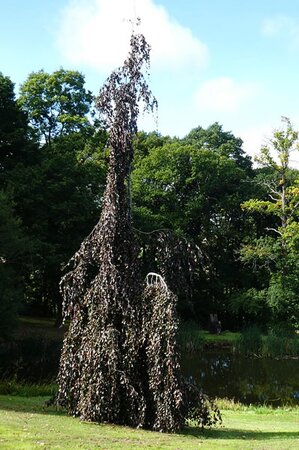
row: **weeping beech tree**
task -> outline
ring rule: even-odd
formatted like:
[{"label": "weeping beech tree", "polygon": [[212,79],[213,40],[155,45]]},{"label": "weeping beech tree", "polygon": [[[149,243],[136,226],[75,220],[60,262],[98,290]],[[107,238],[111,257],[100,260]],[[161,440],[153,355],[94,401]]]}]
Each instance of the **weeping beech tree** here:
[{"label": "weeping beech tree", "polygon": [[189,417],[197,420],[202,425],[210,425],[218,420],[218,411],[214,406],[210,407],[206,400],[196,388],[185,382],[181,376],[176,339],[178,323],[176,313],[176,297],[168,288],[162,278],[156,276],[156,282],[143,283],[140,276],[138,241],[135,237],[132,225],[130,181],[133,152],[132,140],[137,130],[137,119],[141,102],[151,111],[158,105],[152,95],[142,71],[144,65],[149,65],[149,47],[143,35],[132,34],[130,52],[123,66],[112,73],[101,90],[96,103],[109,131],[110,161],[100,220],[68,264],[68,271],[61,281],[61,289],[64,300],[64,318],[71,321],[63,346],[58,377],[58,392],[55,404],[65,407],[69,413],[88,421],[117,423],[163,431],[174,431],[183,427]]}]

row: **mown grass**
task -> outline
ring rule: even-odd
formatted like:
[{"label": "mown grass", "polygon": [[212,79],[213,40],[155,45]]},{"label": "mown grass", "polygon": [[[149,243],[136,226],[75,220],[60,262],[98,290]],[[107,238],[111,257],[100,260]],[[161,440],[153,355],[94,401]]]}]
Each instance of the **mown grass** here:
[{"label": "mown grass", "polygon": [[205,348],[213,347],[221,347],[219,348],[228,347],[232,347],[236,345],[240,337],[240,333],[225,331],[219,334],[212,334],[207,331],[185,326],[180,329],[179,334],[179,341],[182,351],[191,352],[201,351]]},{"label": "mown grass", "polygon": [[165,434],[106,424],[99,425],[81,422],[76,418],[68,417],[62,411],[58,411],[53,407],[46,407],[45,402],[49,397],[24,397],[7,395],[0,397],[0,448],[4,450],[9,449],[70,449],[74,450],[81,449],[190,449],[253,449],[290,450],[299,448],[299,409],[279,409],[248,407],[223,400],[219,404],[222,408],[224,426],[204,431],[192,426],[183,432],[175,434]]},{"label": "mown grass", "polygon": [[212,342],[220,342],[233,344],[237,342],[240,336],[240,333],[236,332],[224,331],[219,334],[212,334],[207,331],[203,330],[200,330],[199,333],[203,338],[205,341]]}]

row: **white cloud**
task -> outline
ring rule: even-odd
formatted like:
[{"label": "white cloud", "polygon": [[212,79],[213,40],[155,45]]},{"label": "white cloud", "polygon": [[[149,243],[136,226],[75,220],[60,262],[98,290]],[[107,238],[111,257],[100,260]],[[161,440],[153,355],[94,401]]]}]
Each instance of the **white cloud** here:
[{"label": "white cloud", "polygon": [[273,127],[269,124],[265,123],[265,124],[258,125],[241,130],[236,134],[241,137],[243,141],[243,148],[246,153],[253,157],[257,156],[260,152],[261,147],[269,144],[269,140],[273,133]]},{"label": "white cloud", "polygon": [[177,69],[186,66],[200,68],[204,67],[207,62],[208,56],[208,47],[192,34],[191,30],[181,25],[171,17],[163,6],[156,4],[154,0],[92,0],[88,2],[81,0],[71,0],[62,13],[57,40],[60,50],[65,58],[71,62],[78,65],[82,64],[90,66],[102,71],[108,71],[122,64],[128,50],[129,37],[132,31],[132,23],[137,17],[141,17],[141,25],[135,30],[143,33],[152,48],[151,60],[155,68],[172,68]]},{"label": "white cloud", "polygon": [[[241,137],[243,141],[243,148],[247,154],[248,154],[253,158],[259,155],[261,147],[267,145],[270,149],[272,157],[277,160],[277,152],[273,148],[271,144],[271,140],[273,136],[274,131],[279,129],[283,129],[282,123],[279,123],[277,120],[277,124],[273,127],[270,123],[265,123],[254,126],[241,130],[234,134]],[[290,166],[294,168],[299,169],[299,153],[297,149],[296,151],[291,154],[290,161]],[[295,130],[298,130],[299,118],[298,116],[291,120],[291,121]]]},{"label": "white cloud", "polygon": [[258,87],[251,83],[239,83],[228,77],[220,77],[204,82],[195,93],[195,102],[197,107],[201,110],[222,113],[233,113],[238,112],[243,102],[256,94]]},{"label": "white cloud", "polygon": [[299,22],[293,18],[288,16],[278,15],[271,18],[264,20],[262,27],[262,31],[265,36],[270,37],[280,37],[287,38],[292,49],[298,50],[299,46]]},{"label": "white cloud", "polygon": [[293,26],[293,20],[290,18],[286,16],[278,16],[266,19],[265,19],[262,25],[262,33],[269,37],[276,36],[282,32],[284,28],[289,28],[290,25]]}]

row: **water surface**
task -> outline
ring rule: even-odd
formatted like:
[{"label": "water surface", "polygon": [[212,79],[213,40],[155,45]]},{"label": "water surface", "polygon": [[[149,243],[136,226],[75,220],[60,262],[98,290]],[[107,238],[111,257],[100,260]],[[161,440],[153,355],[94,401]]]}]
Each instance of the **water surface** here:
[{"label": "water surface", "polygon": [[275,406],[286,405],[299,405],[299,359],[293,359],[281,360],[266,358],[247,358],[229,351],[220,350],[222,351],[205,351],[198,353],[189,354],[182,357],[182,369],[185,376],[193,378],[200,387],[210,396],[223,398],[225,397],[239,401],[245,404],[266,404]]}]

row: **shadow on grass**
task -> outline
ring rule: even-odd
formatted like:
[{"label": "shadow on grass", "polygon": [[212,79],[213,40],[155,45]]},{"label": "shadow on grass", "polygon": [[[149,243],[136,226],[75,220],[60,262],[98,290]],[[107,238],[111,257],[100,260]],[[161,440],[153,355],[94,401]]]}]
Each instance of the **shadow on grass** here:
[{"label": "shadow on grass", "polygon": [[63,409],[59,409],[54,406],[48,406],[47,403],[50,400],[51,396],[29,397],[14,396],[9,394],[7,395],[0,395],[0,410],[13,411],[19,413],[32,413],[50,415],[66,415],[66,413]]},{"label": "shadow on grass", "polygon": [[282,439],[299,439],[299,432],[292,431],[288,432],[279,432],[256,431],[246,430],[231,428],[221,428],[207,429],[203,430],[199,428],[194,427],[190,427],[180,434],[192,436],[200,439],[204,438],[209,439],[238,440],[236,439],[253,440]]}]

